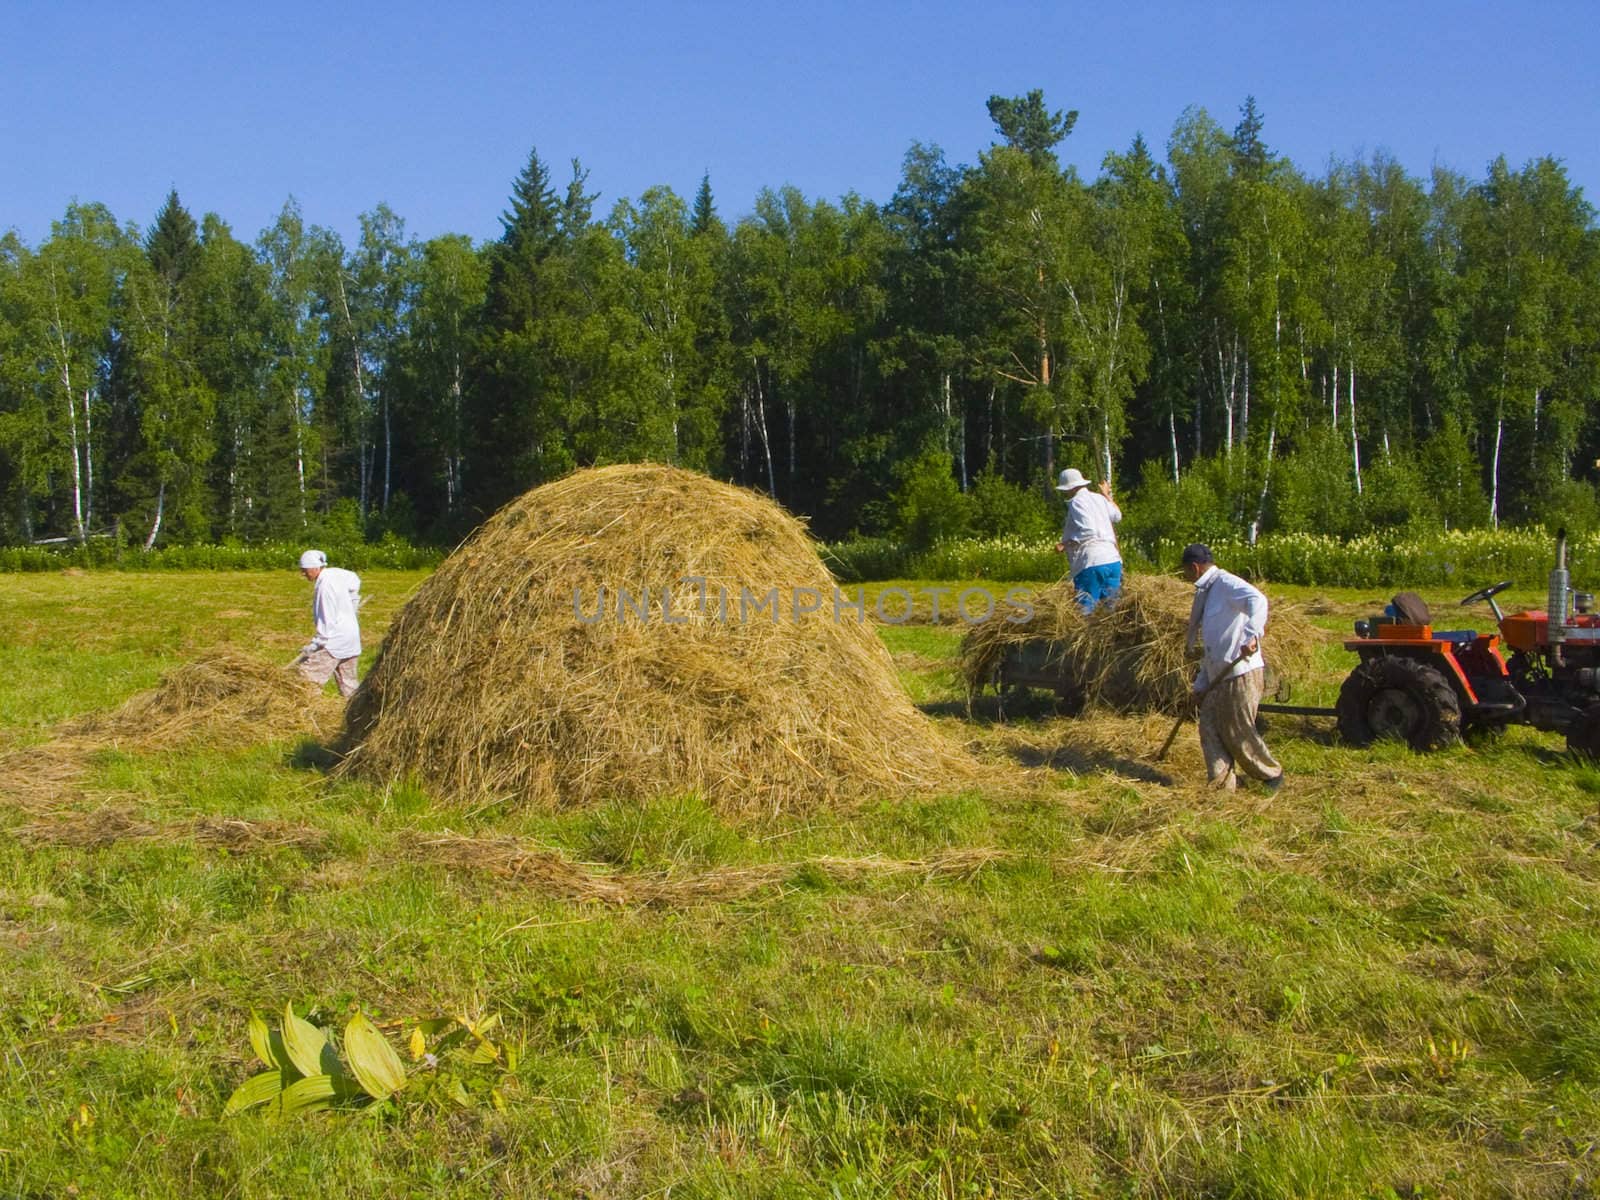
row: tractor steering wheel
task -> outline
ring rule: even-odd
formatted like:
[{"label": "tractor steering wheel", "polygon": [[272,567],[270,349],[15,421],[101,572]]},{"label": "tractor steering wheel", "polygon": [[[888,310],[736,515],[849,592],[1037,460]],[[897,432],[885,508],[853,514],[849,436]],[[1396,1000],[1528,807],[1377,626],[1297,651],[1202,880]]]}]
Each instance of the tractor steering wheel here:
[{"label": "tractor steering wheel", "polygon": [[1465,606],[1490,599],[1511,586],[1513,581],[1507,580],[1481,589],[1460,600],[1460,605]]}]

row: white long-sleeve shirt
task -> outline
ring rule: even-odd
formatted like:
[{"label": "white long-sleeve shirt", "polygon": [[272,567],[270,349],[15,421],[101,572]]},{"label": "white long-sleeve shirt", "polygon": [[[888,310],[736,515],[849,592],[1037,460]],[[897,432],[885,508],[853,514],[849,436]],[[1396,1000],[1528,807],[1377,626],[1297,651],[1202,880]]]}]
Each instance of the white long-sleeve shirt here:
[{"label": "white long-sleeve shirt", "polygon": [[[1263,593],[1241,578],[1213,565],[1196,581],[1196,594],[1190,617],[1187,644],[1192,649],[1197,633],[1204,642],[1204,658],[1194,684],[1195,691],[1222,679],[1245,674],[1262,667],[1264,662],[1259,643],[1267,625],[1269,604]],[[1253,639],[1257,642],[1256,651],[1241,660],[1241,649]]]},{"label": "white long-sleeve shirt", "polygon": [[1104,495],[1085,487],[1077,491],[1068,499],[1061,541],[1069,557],[1069,571],[1073,576],[1090,567],[1122,562],[1113,526],[1123,518],[1116,504]]},{"label": "white long-sleeve shirt", "polygon": [[338,660],[359,656],[362,650],[357,613],[360,602],[360,578],[352,571],[335,567],[325,567],[319,573],[314,583],[312,608],[316,634],[308,648],[324,648]]}]

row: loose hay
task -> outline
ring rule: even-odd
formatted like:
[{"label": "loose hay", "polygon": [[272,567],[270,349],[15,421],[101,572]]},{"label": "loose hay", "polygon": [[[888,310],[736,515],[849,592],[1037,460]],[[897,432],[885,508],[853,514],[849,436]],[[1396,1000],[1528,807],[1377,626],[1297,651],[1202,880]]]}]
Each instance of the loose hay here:
[{"label": "loose hay", "polygon": [[16,807],[32,811],[76,790],[96,753],[108,750],[150,751],[198,744],[249,745],[302,733],[328,739],[336,729],[343,702],[337,698],[315,693],[299,675],[230,650],[217,650],[201,660],[173,668],[154,689],[136,694],[116,709],[82,716],[59,724],[51,741],[0,755],[0,796]]},{"label": "loose hay", "polygon": [[254,743],[304,733],[330,737],[343,705],[332,697],[316,692],[295,672],[266,664],[236,651],[223,649],[210,652],[206,658],[177,667],[165,674],[157,688],[135,695],[115,710],[84,716],[61,727],[66,736],[97,740],[104,746],[156,749],[197,741]]},{"label": "loose hay", "polygon": [[[498,512],[427,580],[392,623],[380,657],[347,711],[341,771],[380,781],[414,776],[452,803],[512,800],[551,808],[609,797],[646,798],[668,792],[700,791],[723,810],[815,804],[833,797],[947,786],[970,765],[909,702],[871,625],[846,609],[836,620],[831,579],[801,524],[765,497],[675,467],[628,465],[585,470],[531,491]],[[775,617],[740,606],[742,588],[758,599],[775,587],[784,610]],[[646,618],[619,612],[618,589],[649,596]],[[812,589],[824,599],[821,611],[796,615],[794,589]],[[674,625],[665,621],[662,590],[669,590]]]},{"label": "loose hay", "polygon": [[778,862],[718,868],[678,878],[609,871],[573,861],[556,852],[526,845],[515,838],[471,838],[448,833],[422,841],[418,847],[425,858],[458,869],[484,872],[517,882],[554,897],[619,905],[636,904],[667,906],[730,902],[791,881],[805,872],[815,872],[841,883],[872,877],[914,875],[929,879],[941,877],[967,878],[993,863],[1015,857],[1008,851],[982,847],[947,852],[922,860],[896,860],[877,857],[851,858],[824,856],[796,862]]},{"label": "loose hay", "polygon": [[[1186,709],[1199,654],[1186,653],[1184,642],[1193,595],[1193,586],[1167,576],[1126,575],[1121,597],[1085,616],[1069,580],[1032,594],[1033,615],[1026,621],[1015,620],[1024,611],[1012,603],[970,630],[962,642],[959,669],[971,697],[996,680],[1006,653],[1027,643],[1048,643],[1048,662],[1057,665],[1070,696],[1086,706],[1121,712],[1157,711],[1175,715]],[[1285,679],[1305,678],[1322,634],[1292,606],[1273,604],[1263,645],[1268,667]]]},{"label": "loose hay", "polygon": [[326,836],[319,830],[278,821],[252,821],[234,818],[203,817],[181,822],[146,821],[116,807],[104,807],[91,811],[61,811],[12,829],[12,835],[29,843],[63,845],[93,849],[130,841],[156,841],[168,844],[187,839],[199,845],[236,852],[282,847],[313,848],[322,846]]}]

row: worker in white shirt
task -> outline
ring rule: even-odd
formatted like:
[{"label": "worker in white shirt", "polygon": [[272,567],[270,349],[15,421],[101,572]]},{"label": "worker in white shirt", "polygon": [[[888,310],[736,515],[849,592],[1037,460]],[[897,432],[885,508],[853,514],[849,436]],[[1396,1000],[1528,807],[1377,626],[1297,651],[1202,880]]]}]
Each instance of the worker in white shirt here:
[{"label": "worker in white shirt", "polygon": [[299,565],[302,575],[313,584],[313,615],[316,635],[301,651],[294,664],[303,678],[320,689],[332,677],[336,682],[341,696],[347,698],[356,691],[358,684],[356,668],[361,649],[358,612],[361,601],[359,577],[352,571],[327,565],[326,555],[321,550],[307,550],[300,556]]},{"label": "worker in white shirt", "polygon": [[1210,782],[1217,787],[1234,791],[1241,771],[1262,782],[1270,793],[1278,791],[1284,772],[1262,740],[1255,723],[1264,688],[1264,663],[1260,645],[1268,620],[1268,602],[1264,594],[1243,579],[1216,566],[1208,546],[1196,543],[1185,547],[1181,557],[1183,574],[1196,588],[1185,644],[1193,651],[1198,637],[1204,644],[1204,659],[1192,687],[1199,704],[1197,724]]},{"label": "worker in white shirt", "polygon": [[1087,613],[1102,602],[1114,599],[1121,589],[1122,563],[1113,526],[1122,519],[1121,511],[1112,499],[1109,482],[1102,481],[1097,492],[1089,489],[1089,481],[1075,468],[1067,468],[1060,473],[1056,490],[1064,493],[1067,503],[1062,536],[1055,547],[1056,552],[1069,554],[1069,571],[1077,592],[1078,602]]}]

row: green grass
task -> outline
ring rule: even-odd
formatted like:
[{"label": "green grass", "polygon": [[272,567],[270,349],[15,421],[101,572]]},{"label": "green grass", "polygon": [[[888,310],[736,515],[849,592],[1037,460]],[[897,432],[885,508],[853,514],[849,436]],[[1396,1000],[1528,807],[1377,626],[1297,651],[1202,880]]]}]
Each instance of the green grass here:
[{"label": "green grass", "polygon": [[[1328,1197],[1583,1196],[1600,1168],[1600,778],[1532,730],[1422,758],[1390,745],[1363,752],[1334,744],[1325,722],[1285,720],[1268,737],[1292,775],[1278,799],[1201,791],[1192,734],[1157,768],[1164,719],[1040,717],[1004,725],[964,713],[952,668],[961,627],[918,623],[881,630],[909,692],[990,765],[982,784],[945,795],[734,823],[691,795],[561,813],[447,811],[409,784],[381,788],[330,781],[296,742],[98,755],[84,788],[40,812],[0,802],[0,1196],[1097,1196]],[[56,719],[117,703],[171,666],[226,643],[285,660],[304,639],[310,589],[291,573],[0,576],[0,748],[43,740]],[[221,1120],[222,1102],[252,1068],[245,1020],[287,1004],[339,1028],[353,1003],[386,1022],[461,1011],[499,1014],[520,1059],[504,1089],[506,1107],[448,1111],[409,1102],[274,1122],[257,1114]],[[522,838],[614,880],[678,880],[684,889],[668,904],[582,902],[439,855],[429,845],[446,834]],[[369,572],[368,655],[420,574]],[[974,872],[834,870],[834,859],[921,862],[980,848],[999,855]],[[1268,590],[1327,609],[1313,619],[1340,632],[1379,595],[1312,589]],[[695,892],[695,881],[777,864],[774,882],[734,900]],[[221,817],[297,834],[228,845],[201,835]],[[1327,697],[1352,659],[1333,646],[1297,694]],[[1032,751],[1070,751],[1069,767],[1027,767]],[[143,822],[146,836],[117,835],[110,813]]]}]

